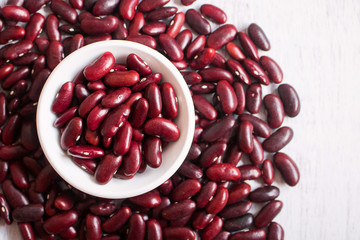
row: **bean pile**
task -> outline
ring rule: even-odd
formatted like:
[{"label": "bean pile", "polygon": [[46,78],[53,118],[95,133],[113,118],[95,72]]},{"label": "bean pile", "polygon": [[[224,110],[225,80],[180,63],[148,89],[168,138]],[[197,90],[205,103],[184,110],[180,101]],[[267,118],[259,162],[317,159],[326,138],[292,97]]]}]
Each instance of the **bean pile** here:
[{"label": "bean pile", "polygon": [[[264,240],[284,239],[284,232],[281,226],[273,220],[282,209],[283,203],[278,199],[280,189],[273,185],[276,167],[286,183],[295,187],[300,177],[296,163],[286,153],[278,152],[292,140],[293,132],[290,127],[282,126],[284,118],[297,116],[300,110],[299,98],[294,88],[287,84],[281,84],[277,90],[279,97],[274,93],[262,97],[262,87],[283,83],[283,74],[277,63],[268,56],[259,56],[259,49],[265,51],[270,50],[270,44],[263,30],[257,24],[251,24],[245,32],[239,32],[233,24],[228,24],[226,15],[220,8],[207,4],[202,5],[200,10],[190,9],[183,13],[175,7],[164,6],[171,0],[72,0],[68,3],[62,0],[9,0],[6,6],[1,9],[0,30],[0,60],[0,78],[1,82],[0,105],[1,143],[0,154],[0,180],[3,194],[0,194],[1,216],[7,224],[16,222],[24,239],[86,239],[225,239],[236,240],[241,239]],[[137,197],[121,200],[99,199],[80,192],[62,181],[44,157],[36,136],[35,115],[37,102],[43,85],[50,73],[65,56],[84,45],[111,39],[124,39],[141,43],[158,50],[168,57],[182,73],[192,93],[197,116],[195,133],[191,150],[178,172],[156,189]],[[267,119],[261,119],[258,114],[262,105],[266,108]],[[38,11],[44,7],[51,12],[46,18]],[[251,213],[254,206],[263,206],[255,216]],[[255,190],[250,186],[255,182],[263,185]],[[213,31],[209,20],[220,25]],[[272,154],[272,159],[264,159],[265,151]],[[189,5],[195,0],[182,0],[183,5]],[[90,93],[95,86],[83,85]],[[227,58],[220,53],[225,50]]]},{"label": "bean pile", "polygon": [[[110,52],[105,52],[103,55],[87,66],[75,77],[74,82],[70,81],[63,84],[56,96],[52,106],[52,111],[58,115],[54,123],[55,127],[59,128],[61,136],[60,145],[72,158],[74,162],[87,172],[95,176],[95,180],[100,184],[107,184],[114,176],[123,179],[131,179],[138,173],[144,172],[147,165],[153,168],[159,168],[162,162],[162,151],[164,144],[178,140],[180,133],[179,129],[172,119],[176,118],[178,113],[178,104],[173,86],[167,82],[160,83],[162,77],[161,73],[152,73],[152,69],[136,54],[131,54],[127,56],[126,64],[115,64],[115,56]],[[88,89],[94,93],[89,93]],[[100,145],[100,135],[102,140]]]}]

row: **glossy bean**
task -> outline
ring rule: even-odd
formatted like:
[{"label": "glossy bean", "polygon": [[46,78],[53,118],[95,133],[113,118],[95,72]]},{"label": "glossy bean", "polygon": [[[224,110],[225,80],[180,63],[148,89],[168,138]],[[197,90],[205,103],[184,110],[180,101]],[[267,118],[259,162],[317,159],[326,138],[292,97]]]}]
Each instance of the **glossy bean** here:
[{"label": "glossy bean", "polygon": [[63,149],[66,150],[71,147],[74,146],[79,139],[82,133],[83,127],[82,119],[78,117],[74,117],[74,118],[70,120],[68,124],[66,126],[62,134],[61,135],[60,144]]},{"label": "glossy bean", "polygon": [[268,113],[267,120],[268,123],[271,128],[277,128],[281,126],[284,120],[285,114],[283,105],[280,99],[280,98],[273,94],[268,94],[263,98],[264,105]]},{"label": "glossy bean", "polygon": [[171,37],[175,38],[178,34],[183,26],[185,21],[185,14],[181,12],[178,12],[170,22],[167,31],[166,29],[166,33],[170,35]]},{"label": "glossy bean", "polygon": [[101,148],[89,145],[74,145],[76,146],[72,146],[67,149],[67,154],[74,157],[85,159],[89,159],[98,158],[104,156],[104,152]]},{"label": "glossy bean", "polygon": [[249,184],[245,183],[241,183],[232,186],[229,191],[229,196],[227,204],[230,204],[237,203],[243,200],[249,195],[251,190],[251,186]]},{"label": "glossy bean", "polygon": [[269,85],[270,81],[268,76],[258,63],[253,60],[246,58],[243,62],[243,64],[248,73],[252,76],[260,83],[264,85]]},{"label": "glossy bean", "polygon": [[246,92],[246,107],[249,112],[253,114],[255,114],[259,112],[261,107],[262,101],[262,88],[260,84],[254,83],[250,85]]},{"label": "glossy bean", "polygon": [[174,202],[179,202],[189,198],[193,196],[200,191],[201,187],[201,183],[197,180],[193,179],[188,179],[181,183],[177,186],[175,187],[170,196],[170,199]]},{"label": "glossy bean", "polygon": [[0,32],[0,44],[3,44],[10,43],[10,42],[18,40],[25,36],[25,29],[19,26],[11,26],[13,27],[9,27],[4,30]]},{"label": "glossy bean", "polygon": [[179,138],[180,134],[178,127],[172,122],[171,121],[164,118],[156,117],[158,118],[153,118],[149,120],[144,124],[143,129],[144,133],[150,135],[155,136],[159,136],[161,140],[162,139],[169,142],[175,141]]},{"label": "glossy bean", "polygon": [[253,137],[253,142],[254,144],[252,152],[249,155],[249,157],[251,161],[254,165],[258,165],[262,163],[264,159],[264,151],[260,142],[256,137]]},{"label": "glossy bean", "polygon": [[98,162],[93,159],[85,159],[73,157],[72,159],[76,165],[77,165],[83,170],[88,173],[94,176],[95,170],[98,164],[96,163]]},{"label": "glossy bean", "polygon": [[98,203],[91,204],[89,208],[90,212],[97,216],[109,216],[116,211],[117,208],[115,204],[103,202],[98,202]]},{"label": "glossy bean", "polygon": [[206,118],[210,120],[212,120],[216,119],[217,115],[216,109],[203,97],[199,95],[195,95],[191,98],[193,98],[194,106],[197,112],[198,112]]},{"label": "glossy bean", "polygon": [[55,68],[60,62],[64,57],[63,46],[61,42],[57,41],[50,41],[47,51],[46,57],[48,66],[51,70]]},{"label": "glossy bean", "polygon": [[265,230],[261,229],[252,229],[252,230],[240,232],[234,234],[228,239],[231,240],[240,240],[244,239],[251,240],[265,240],[266,238],[266,234]]},{"label": "glossy bean", "polygon": [[[1,186],[2,186],[3,193],[6,198],[7,202],[9,203],[12,208],[16,208],[22,206],[28,205],[29,203],[29,201],[26,195],[21,191],[15,187],[11,181],[11,180],[8,179],[4,181]],[[4,208],[6,208],[6,204],[2,199],[1,204]],[[6,212],[2,211],[4,214],[8,214]],[[9,207],[6,211],[10,211]]]},{"label": "glossy bean", "polygon": [[48,165],[42,169],[36,177],[35,180],[35,191],[39,193],[42,193],[46,191],[53,183],[58,177],[57,173],[55,171],[52,167],[51,165]]},{"label": "glossy bean", "polygon": [[106,94],[103,90],[99,90],[91,94],[80,103],[78,110],[79,116],[84,117],[89,114],[94,107],[101,102],[101,101]]},{"label": "glossy bean", "polygon": [[18,223],[18,227],[20,232],[23,239],[35,240],[36,238],[35,239],[35,235],[32,225],[29,223]]},{"label": "glossy bean", "polygon": [[148,118],[154,118],[159,116],[162,111],[162,97],[159,86],[155,84],[151,84],[145,88],[144,97],[147,101],[149,103]]},{"label": "glossy bean", "polygon": [[176,203],[172,204],[162,210],[162,217],[163,217],[168,220],[173,220],[190,215],[193,213],[196,207],[196,203],[189,199],[187,199]]},{"label": "glossy bean", "polygon": [[140,1],[142,2],[138,5],[137,10],[141,11],[142,12],[148,12],[161,7],[165,5],[170,1],[168,0],[143,0],[145,1]]},{"label": "glossy bean", "polygon": [[134,18],[136,7],[138,4],[139,0],[124,0],[126,1],[121,1],[119,7],[119,12],[122,18],[126,20],[131,20]]},{"label": "glossy bean", "polygon": [[70,210],[55,215],[45,220],[43,226],[46,231],[51,234],[56,234],[61,232],[65,230],[77,222],[78,218],[78,215],[75,210]]},{"label": "glossy bean", "polygon": [[196,238],[195,232],[190,229],[185,227],[167,227],[163,229],[163,238],[166,239],[188,240],[195,240]]},{"label": "glossy bean", "polygon": [[124,155],[123,160],[121,167],[123,170],[125,175],[133,175],[139,170],[141,162],[141,158],[140,147],[139,143],[132,141],[128,152]]},{"label": "glossy bean", "polygon": [[159,138],[155,137],[147,137],[143,143],[143,152],[144,158],[146,162],[149,166],[153,168],[157,168],[161,165],[162,161],[162,150],[161,141]]},{"label": "glossy bean", "polygon": [[177,116],[178,112],[178,105],[177,100],[173,86],[169,83],[166,82],[161,84],[160,88],[162,100],[163,112],[164,115],[169,118],[174,118]]},{"label": "glossy bean", "polygon": [[70,190],[66,190],[61,192],[60,192],[58,196],[55,198],[54,205],[56,208],[63,211],[72,209],[74,205],[76,200],[74,195],[72,191]]},{"label": "glossy bean", "polygon": [[239,81],[248,85],[251,84],[251,81],[249,76],[242,65],[237,61],[233,59],[230,59],[226,61],[226,65],[227,67],[230,71]]},{"label": "glossy bean", "polygon": [[115,61],[114,55],[110,52],[105,52],[104,54],[95,60],[84,68],[83,73],[87,80],[91,81],[95,81],[100,79],[108,73],[113,68]]},{"label": "glossy bean", "polygon": [[12,213],[12,217],[15,221],[20,222],[31,222],[40,220],[44,213],[44,208],[42,204],[28,204],[30,205],[20,206],[14,209]]},{"label": "glossy bean", "polygon": [[9,120],[5,126],[4,127],[2,131],[1,137],[4,144],[9,145],[13,143],[18,139],[21,128],[22,123],[22,119],[17,113],[9,118]]},{"label": "glossy bean", "polygon": [[60,38],[59,25],[59,21],[57,17],[53,14],[49,14],[45,21],[45,23],[46,33],[49,40],[50,41],[60,41],[61,37]]},{"label": "glossy bean", "polygon": [[92,35],[91,35],[84,37],[84,45],[86,45],[96,42],[103,41],[107,41],[112,39],[111,35],[107,33],[104,34]]},{"label": "glossy bean", "polygon": [[159,37],[159,42],[161,46],[166,53],[169,57],[171,59],[175,61],[179,61],[183,59],[184,55],[184,54],[180,46],[176,40],[174,38],[167,34],[161,34]]},{"label": "glossy bean", "polygon": [[250,153],[253,151],[254,145],[254,139],[252,134],[253,130],[253,125],[248,121],[241,121],[239,126],[238,139],[238,144],[239,150],[245,153]]},{"label": "glossy bean", "polygon": [[228,192],[227,188],[223,187],[219,187],[215,193],[213,197],[206,206],[206,212],[213,214],[216,214],[220,212],[226,206],[228,199]]},{"label": "glossy bean", "polygon": [[237,98],[235,92],[233,88],[228,81],[224,80],[222,80],[218,82],[216,90],[217,95],[222,108],[222,111],[226,114],[230,114],[234,112],[236,110],[237,106]]},{"label": "glossy bean", "polygon": [[24,157],[29,154],[30,151],[26,149],[20,144],[16,144],[12,145],[6,145],[0,148],[0,159],[7,161],[11,161],[20,159]]},{"label": "glossy bean", "polygon": [[147,35],[132,35],[134,36],[130,36],[126,37],[126,40],[136,42],[147,46],[154,49],[156,48],[157,44],[156,40],[152,37]]},{"label": "glossy bean", "polygon": [[128,240],[143,239],[145,238],[145,222],[143,218],[140,214],[136,213],[132,215],[129,220],[129,225]]},{"label": "glossy bean", "polygon": [[0,161],[0,183],[4,181],[7,175],[8,171],[8,163],[4,161]]},{"label": "glossy bean", "polygon": [[91,35],[108,34],[113,32],[117,29],[119,22],[119,21],[116,17],[112,16],[106,16],[108,17],[100,18],[85,18],[85,19],[81,21],[80,26],[81,30],[85,32],[87,34]]},{"label": "glossy bean", "polygon": [[217,29],[208,36],[207,41],[207,46],[216,50],[220,49],[223,46],[234,39],[236,35],[237,31],[236,27],[234,25],[230,24],[225,24]]},{"label": "glossy bean", "polygon": [[14,161],[16,162],[11,162],[9,165],[9,171],[12,178],[15,186],[21,189],[28,189],[29,187],[29,177],[27,172],[24,166],[21,161]]},{"label": "glossy bean", "polygon": [[22,67],[20,67],[14,71],[7,75],[7,76],[2,82],[2,88],[6,90],[11,88],[11,86],[12,86],[22,79],[26,79],[29,76],[30,70],[28,67],[24,66]]},{"label": "glossy bean", "polygon": [[248,32],[249,36],[257,47],[262,50],[267,51],[271,49],[270,43],[262,28],[255,23],[251,23],[248,28]]},{"label": "glossy bean", "polygon": [[217,216],[215,216],[213,220],[205,227],[201,233],[201,239],[208,240],[214,239],[214,237],[218,235],[222,228],[223,224],[223,220]]},{"label": "glossy bean", "polygon": [[222,218],[229,219],[234,218],[242,216],[248,212],[251,208],[252,206],[252,202],[250,201],[245,200],[229,205],[227,205],[219,214],[219,216],[224,217]]},{"label": "glossy bean", "polygon": [[143,28],[141,30],[144,34],[153,36],[163,34],[161,33],[165,33],[166,29],[166,24],[163,22],[152,22],[143,26]]},{"label": "glossy bean", "polygon": [[102,235],[101,228],[101,221],[99,217],[92,214],[87,214],[86,217],[86,239],[93,240],[100,240]]},{"label": "glossy bean", "polygon": [[101,227],[104,232],[111,233],[116,231],[122,227],[127,221],[131,214],[131,212],[130,208],[126,207],[122,207],[114,214],[109,218],[102,222],[102,226]]},{"label": "glossy bean", "polygon": [[140,79],[139,73],[133,70],[129,70],[131,71],[117,71],[108,73],[105,77],[105,81],[104,79],[105,84],[111,87],[116,87],[114,88],[123,87],[128,87],[133,85],[137,83]]},{"label": "glossy bean", "polygon": [[232,59],[229,60],[242,61],[246,58],[244,54],[240,48],[234,43],[232,42],[230,42],[226,44],[226,50],[228,54],[229,54]]},{"label": "glossy bean", "polygon": [[277,152],[287,145],[292,139],[293,135],[293,130],[289,127],[284,127],[280,128],[276,131],[268,138],[262,143],[263,148],[265,151],[272,152]]},{"label": "glossy bean", "polygon": [[281,225],[275,222],[272,222],[269,226],[267,232],[267,239],[272,240],[283,240],[284,238],[284,231]]},{"label": "glossy bean", "polygon": [[28,11],[28,10],[23,7],[14,5],[7,5],[2,8],[2,15],[6,20],[10,20],[24,22],[28,22],[30,19],[30,15]]},{"label": "glossy bean", "polygon": [[190,61],[189,66],[193,69],[201,69],[205,67],[210,64],[213,60],[216,54],[216,52],[214,49],[210,48],[204,48],[199,54],[195,55],[193,59]]},{"label": "glossy bean", "polygon": [[208,82],[217,82],[221,80],[225,80],[229,82],[230,83],[232,83],[234,79],[233,78],[232,74],[228,71],[220,68],[211,67],[209,68],[203,69],[199,71],[199,73],[202,77],[202,80]]},{"label": "glossy bean", "polygon": [[2,218],[5,222],[6,224],[10,225],[12,222],[11,214],[11,210],[7,200],[6,199],[4,195],[0,193],[0,205],[1,209],[0,213]]},{"label": "glossy bean", "polygon": [[274,186],[266,186],[258,188],[250,193],[249,198],[252,202],[265,202],[273,200],[279,196],[280,192],[279,188],[278,188]]},{"label": "glossy bean", "polygon": [[199,162],[202,167],[208,167],[215,163],[225,152],[227,147],[226,143],[222,142],[217,142],[208,147],[201,155],[199,161]]},{"label": "glossy bean", "polygon": [[190,27],[190,28],[196,32],[201,35],[206,35],[210,33],[211,33],[211,26],[209,22],[204,18],[203,18],[199,12],[194,9],[189,9],[186,13],[185,17],[186,21]]},{"label": "glossy bean", "polygon": [[100,127],[103,120],[104,120],[108,113],[110,109],[102,107],[100,104],[98,104],[91,110],[87,118],[87,128],[88,126],[89,130],[94,131]]},{"label": "glossy bean", "polygon": [[78,9],[82,9],[84,4],[83,1],[84,0],[69,0],[69,2],[73,8]]},{"label": "glossy bean", "polygon": [[298,115],[300,111],[300,102],[299,97],[297,93],[293,87],[287,84],[283,84],[278,87],[278,92],[279,94],[284,107],[284,110],[287,116],[292,117],[294,117]]},{"label": "glossy bean", "polygon": [[205,48],[206,40],[206,39],[205,35],[200,35],[193,41],[192,41],[186,49],[186,50],[185,54],[187,59],[190,60],[192,59]]},{"label": "glossy bean", "polygon": [[283,80],[283,73],[279,65],[271,58],[266,56],[262,56],[260,59],[260,64],[264,70],[268,75],[270,80],[275,83],[281,83]]},{"label": "glossy bean", "polygon": [[239,31],[238,36],[240,43],[241,46],[249,57],[253,60],[255,61],[259,61],[259,56],[258,51],[255,45],[249,36],[244,32],[240,32]]},{"label": "glossy bean", "polygon": [[274,168],[272,162],[268,159],[266,159],[263,163],[262,174],[264,183],[268,184],[266,185],[271,185],[273,182],[275,177]]},{"label": "glossy bean", "polygon": [[52,111],[57,114],[64,112],[69,106],[72,100],[73,95],[73,91],[74,87],[75,86],[73,82],[67,82],[63,84],[56,96],[54,101],[52,105]]},{"label": "glossy bean", "polygon": [[240,181],[249,180],[253,180],[259,178],[261,176],[261,172],[259,168],[255,166],[251,165],[243,165],[239,167],[240,173],[241,171],[241,176],[239,180],[240,183]]},{"label": "glossy bean", "polygon": [[76,114],[78,109],[79,108],[75,106],[68,109],[60,115],[58,116],[54,122],[54,127],[58,128],[63,126],[68,123],[68,121],[72,119]]},{"label": "glossy bean", "polygon": [[146,20],[150,22],[155,21],[162,20],[173,16],[177,13],[178,9],[175,7],[160,7],[160,8],[153,10],[147,14],[146,19]]},{"label": "glossy bean", "polygon": [[181,3],[186,6],[188,6],[195,2],[197,0],[181,0]]},{"label": "glossy bean", "polygon": [[22,40],[18,42],[10,45],[7,46],[9,46],[3,53],[3,57],[7,60],[13,60],[27,53],[32,49],[33,45],[33,44],[31,41],[27,40]]},{"label": "glossy bean", "polygon": [[254,216],[252,214],[248,213],[236,218],[228,219],[225,220],[223,225],[225,230],[233,232],[251,228],[253,225],[254,220]]},{"label": "glossy bean", "polygon": [[256,227],[261,228],[268,226],[271,222],[278,214],[281,211],[283,204],[281,201],[277,200],[273,200],[262,208],[256,217],[254,223]]},{"label": "glossy bean", "polygon": [[194,179],[198,179],[202,177],[203,176],[203,172],[202,172],[201,168],[200,168],[196,165],[188,161],[184,161],[180,168],[179,168],[178,172],[182,175],[188,178]]},{"label": "glossy bean", "polygon": [[234,165],[226,163],[221,163],[219,164],[215,164],[209,167],[206,171],[206,175],[210,180],[215,181],[235,181],[239,179],[240,177],[240,173],[239,169],[234,166]]},{"label": "glossy bean", "polygon": [[50,6],[52,11],[57,15],[61,17],[62,19],[71,24],[75,24],[76,22],[77,17],[77,13],[75,9],[71,7],[71,5],[61,0],[54,0],[53,2],[52,0]]},{"label": "glossy bean", "polygon": [[235,166],[239,165],[238,164],[241,160],[242,156],[242,152],[238,149],[237,143],[232,143],[234,144],[229,145],[228,150],[225,156],[224,162],[227,163],[231,164]]},{"label": "glossy bean", "polygon": [[129,25],[128,32],[129,36],[132,35],[140,35],[140,31],[145,24],[145,21],[143,13],[139,12],[136,12],[133,19],[132,20]]},{"label": "glossy bean", "polygon": [[248,114],[242,114],[240,115],[239,116],[239,120],[242,121],[249,121],[253,125],[254,135],[256,135],[260,137],[267,138],[271,135],[271,130],[267,123],[265,122],[261,119],[255,116]]},{"label": "glossy bean", "polygon": [[299,170],[295,162],[288,155],[284,153],[279,152],[274,155],[274,163],[276,167],[280,172],[283,178],[288,185],[293,186],[294,186],[299,182],[300,176]]},{"label": "glossy bean", "polygon": [[31,16],[30,20],[25,29],[25,34],[24,38],[25,40],[34,41],[38,36],[41,32],[44,24],[45,22],[45,18],[43,15],[39,13],[36,13]]},{"label": "glossy bean", "polygon": [[159,205],[160,205],[161,201],[160,195],[158,191],[157,190],[154,190],[150,191],[141,195],[129,198],[129,199],[131,202],[136,204],[136,205],[148,208],[153,208]]},{"label": "glossy bean", "polygon": [[217,23],[222,24],[226,23],[227,19],[227,16],[225,12],[219,8],[211,4],[203,4],[200,8],[201,14],[213,21]]},{"label": "glossy bean", "polygon": [[101,1],[96,1],[92,9],[92,13],[97,16],[106,15],[111,15],[114,11],[118,5],[120,1],[118,0],[99,0]]},{"label": "glossy bean", "polygon": [[149,219],[146,223],[146,239],[149,240],[161,240],[162,238],[162,231],[159,221],[155,219]]},{"label": "glossy bean", "polygon": [[235,119],[232,115],[228,115],[212,124],[203,131],[201,135],[201,139],[206,142],[214,142],[223,136],[226,132],[232,130],[235,125]]}]

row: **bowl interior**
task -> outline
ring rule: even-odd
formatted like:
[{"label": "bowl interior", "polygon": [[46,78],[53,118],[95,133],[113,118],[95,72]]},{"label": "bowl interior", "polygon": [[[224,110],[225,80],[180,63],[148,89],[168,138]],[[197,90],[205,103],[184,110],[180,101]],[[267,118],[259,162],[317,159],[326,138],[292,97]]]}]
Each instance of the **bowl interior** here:
[{"label": "bowl interior", "polygon": [[[82,191],[91,195],[106,198],[126,198],[142,194],[155,188],[172,176],[180,166],[185,158],[191,146],[194,130],[194,109],[191,96],[187,86],[180,73],[167,58],[158,52],[152,49],[140,44],[132,42],[119,40],[112,40],[110,41],[100,42],[88,45],[72,53],[59,64],[52,72],[42,90],[38,104],[36,121],[39,140],[45,155],[49,162],[60,176],[67,182],[74,187]],[[80,169],[66,154],[61,148],[59,143],[60,135],[59,130],[53,126],[56,116],[51,110],[51,106],[56,94],[60,88],[65,82],[73,80],[76,75],[87,65],[107,51],[111,51],[114,55],[117,63],[125,62],[126,58],[130,53],[134,53],[138,55],[147,62],[154,72],[161,72],[163,82],[170,82],[173,86],[178,99],[179,113],[175,121],[179,128],[181,133],[178,141],[171,143],[164,149],[162,157],[163,161],[159,168],[155,169],[148,167],[144,173],[140,174],[136,174],[134,178],[130,180],[112,179],[107,185],[101,185],[97,184],[93,176]]]}]

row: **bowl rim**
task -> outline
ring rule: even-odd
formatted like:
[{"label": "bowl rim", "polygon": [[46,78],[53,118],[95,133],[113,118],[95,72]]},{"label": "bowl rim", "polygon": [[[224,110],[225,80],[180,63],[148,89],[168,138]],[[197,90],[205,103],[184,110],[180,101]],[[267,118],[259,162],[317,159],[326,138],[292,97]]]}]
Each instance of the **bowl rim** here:
[{"label": "bowl rim", "polygon": [[[126,198],[136,196],[152,190],[159,186],[173,175],[181,165],[190,149],[195,129],[195,113],[191,95],[187,85],[178,69],[164,56],[157,51],[144,45],[134,42],[123,40],[111,40],[93,43],[85,46],[75,51],[62,60],[50,74],[41,91],[37,106],[36,115],[36,125],[38,137],[40,144],[45,156],[50,164],[63,180],[68,183],[73,187],[88,194],[98,197],[116,199]],[[70,64],[74,56],[82,55],[89,51],[98,51],[98,49],[103,49],[102,52],[106,52],[106,47],[119,46],[126,47],[135,48],[140,51],[150,54],[170,70],[184,95],[183,104],[186,104],[187,113],[186,114],[186,120],[187,122],[185,131],[182,130],[186,135],[185,141],[174,163],[163,174],[152,181],[136,190],[132,189],[128,193],[120,194],[109,191],[107,192],[100,192],[96,189],[84,188],[84,183],[80,183],[68,176],[58,169],[59,164],[52,161],[49,145],[53,145],[54,142],[47,140],[45,128],[38,127],[50,120],[45,118],[50,114],[54,114],[50,109],[46,110],[45,101],[49,101],[46,94],[51,86],[51,82],[66,66]],[[137,177],[138,173],[132,180],[121,180],[122,181],[131,181]],[[53,99],[51,99],[50,107],[52,105]],[[83,171],[80,167],[76,166],[79,170]],[[60,145],[58,141],[54,144]],[[103,185],[97,184],[104,187],[108,184]]]}]

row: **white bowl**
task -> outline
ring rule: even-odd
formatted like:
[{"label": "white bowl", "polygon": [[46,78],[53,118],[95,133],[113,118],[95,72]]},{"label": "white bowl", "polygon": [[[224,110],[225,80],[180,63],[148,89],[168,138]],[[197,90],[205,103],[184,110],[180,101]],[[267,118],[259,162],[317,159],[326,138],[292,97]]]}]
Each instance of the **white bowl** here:
[{"label": "white bowl", "polygon": [[[118,40],[112,40],[95,43],[88,45],[74,52],[64,59],[52,72],[42,90],[37,109],[37,117],[36,121],[39,140],[44,153],[49,162],[59,175],[68,183],[74,187],[88,194],[98,197],[116,199],[125,198],[139,195],[149,191],[157,187],[172,176],[182,164],[191,146],[195,126],[194,125],[195,114],[191,94],[181,74],[176,68],[168,59],[158,52],[146,46],[134,42]],[[76,75],[87,65],[107,51],[113,52],[117,62],[124,62],[129,54],[134,53],[138,55],[147,62],[154,72],[161,72],[163,82],[170,82],[173,86],[178,99],[179,112],[175,122],[178,126],[180,130],[180,138],[175,142],[169,144],[164,150],[162,154],[163,161],[160,167],[156,169],[148,167],[144,173],[140,174],[136,174],[134,178],[130,180],[112,179],[107,185],[101,185],[96,182],[93,176],[87,173],[75,164],[64,151],[60,148],[60,135],[59,130],[53,126],[56,116],[51,110],[51,106],[58,91],[65,82],[72,81]]]}]

